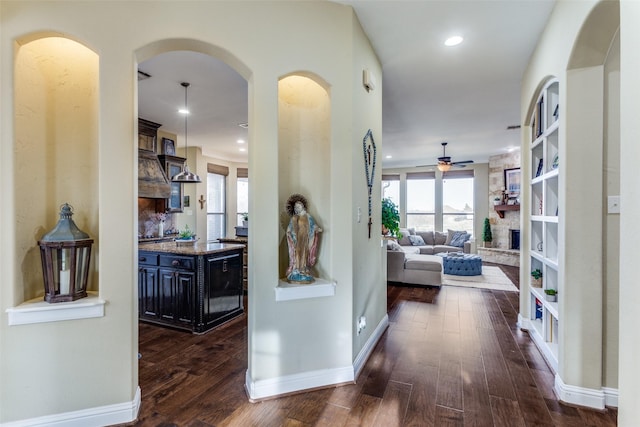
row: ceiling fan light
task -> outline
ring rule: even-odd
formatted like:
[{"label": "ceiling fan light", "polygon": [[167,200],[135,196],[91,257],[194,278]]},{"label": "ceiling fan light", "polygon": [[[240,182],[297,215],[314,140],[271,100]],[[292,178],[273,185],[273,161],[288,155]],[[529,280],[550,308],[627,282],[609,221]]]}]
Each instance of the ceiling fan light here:
[{"label": "ceiling fan light", "polygon": [[442,172],[446,172],[450,170],[451,168],[451,164],[443,163],[439,164],[438,163],[437,168]]}]

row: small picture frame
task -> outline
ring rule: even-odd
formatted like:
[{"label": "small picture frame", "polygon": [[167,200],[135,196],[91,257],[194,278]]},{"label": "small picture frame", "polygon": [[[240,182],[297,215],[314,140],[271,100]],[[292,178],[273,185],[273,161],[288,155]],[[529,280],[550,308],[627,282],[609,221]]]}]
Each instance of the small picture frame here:
[{"label": "small picture frame", "polygon": [[162,137],[162,153],[168,155],[175,155],[175,142],[171,139]]},{"label": "small picture frame", "polygon": [[513,168],[509,169],[504,169],[505,192],[511,198],[515,198],[519,197],[520,193],[521,184],[520,175],[520,168]]},{"label": "small picture frame", "polygon": [[190,207],[190,197],[189,195],[185,195],[184,197],[183,195],[183,206],[186,207]]}]

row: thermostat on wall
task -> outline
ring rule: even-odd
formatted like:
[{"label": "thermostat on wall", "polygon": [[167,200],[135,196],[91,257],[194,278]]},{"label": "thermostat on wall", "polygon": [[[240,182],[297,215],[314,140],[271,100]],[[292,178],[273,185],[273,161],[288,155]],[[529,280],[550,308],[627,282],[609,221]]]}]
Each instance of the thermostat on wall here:
[{"label": "thermostat on wall", "polygon": [[367,69],[363,69],[363,85],[368,92],[370,92],[375,89],[376,84],[375,75]]}]

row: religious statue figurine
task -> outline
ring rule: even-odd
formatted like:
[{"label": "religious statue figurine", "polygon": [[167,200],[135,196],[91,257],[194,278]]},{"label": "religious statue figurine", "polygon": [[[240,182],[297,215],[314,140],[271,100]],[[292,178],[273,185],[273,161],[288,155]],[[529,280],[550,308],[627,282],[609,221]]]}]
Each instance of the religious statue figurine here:
[{"label": "religious statue figurine", "polygon": [[316,281],[311,273],[310,269],[315,263],[319,237],[317,234],[323,231],[316,223],[314,219],[307,211],[307,200],[302,194],[293,194],[288,199],[286,205],[286,210],[290,217],[290,221],[287,228],[286,233],[289,257],[289,265],[286,274],[286,278],[289,283],[307,284]]}]

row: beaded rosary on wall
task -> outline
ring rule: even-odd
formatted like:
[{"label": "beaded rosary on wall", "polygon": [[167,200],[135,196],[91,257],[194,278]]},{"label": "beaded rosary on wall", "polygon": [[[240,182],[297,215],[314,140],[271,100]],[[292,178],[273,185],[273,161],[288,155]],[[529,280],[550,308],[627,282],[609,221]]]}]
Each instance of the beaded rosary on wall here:
[{"label": "beaded rosary on wall", "polygon": [[[372,214],[372,191],[374,180],[376,161],[376,157],[377,151],[373,136],[371,129],[369,129],[363,139],[363,152],[368,191],[368,213],[369,217],[368,226],[368,237],[371,238]],[[370,140],[369,144],[366,140]],[[373,150],[373,156],[371,155]]]}]

